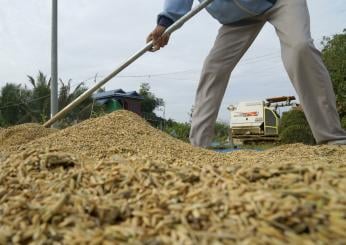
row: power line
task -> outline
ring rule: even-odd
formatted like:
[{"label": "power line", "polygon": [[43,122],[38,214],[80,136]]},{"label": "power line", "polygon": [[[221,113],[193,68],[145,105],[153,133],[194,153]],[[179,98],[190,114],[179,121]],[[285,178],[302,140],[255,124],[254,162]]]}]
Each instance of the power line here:
[{"label": "power line", "polygon": [[[125,75],[114,77],[117,78],[152,78],[166,76],[182,74],[191,73],[189,74],[200,72],[200,70],[187,69],[187,70],[163,73],[148,74],[134,75]],[[245,65],[254,64],[259,62],[263,60],[278,58],[281,56],[276,53],[278,52],[272,52],[263,55],[251,58],[245,59],[244,60],[239,62],[241,65]],[[42,96],[42,97],[31,100],[28,101],[24,103],[12,104],[6,105],[0,108],[0,110],[21,105],[26,103],[30,103],[36,101],[46,98],[47,98],[51,95],[46,95],[48,96]],[[85,79],[80,82],[71,85],[71,89],[72,88],[76,87],[82,83],[86,83],[92,80],[96,81],[97,77],[102,78],[106,77],[103,75],[97,75],[97,74],[93,76]],[[187,81],[191,81],[195,79],[175,78],[168,78],[166,77],[165,79]],[[239,78],[239,75],[234,75],[235,78]],[[262,76],[266,76],[270,74],[261,74]],[[274,67],[270,67],[270,69],[268,70],[270,70]],[[250,74],[252,75],[255,74],[255,73]],[[259,72],[256,73],[257,75]]]},{"label": "power line", "polygon": [[[165,76],[181,74],[190,73],[196,73],[201,71],[199,70],[190,69],[186,70],[172,72],[151,74],[131,75],[121,75],[114,78],[137,78],[156,77]],[[245,60],[240,60],[239,63],[241,65],[245,65],[254,64],[264,60],[272,59],[281,58],[281,54],[277,52],[272,52],[263,55],[251,58],[243,59]],[[90,80],[96,77],[92,77],[88,79]],[[106,77],[101,75],[100,78]]]},{"label": "power line", "polygon": [[[195,73],[200,72],[200,70],[188,69],[186,70],[178,71],[163,73],[146,74],[132,75],[121,75],[114,78],[139,78],[156,77],[173,75],[189,73]],[[276,53],[278,52],[272,52],[267,54],[251,58],[245,59],[241,62],[242,65],[255,63],[260,61],[266,58],[270,58],[270,59],[274,58],[278,58],[281,56]],[[87,82],[92,80],[95,79],[95,76],[91,76],[81,81],[83,82]],[[102,78],[106,77],[105,76],[105,75],[100,75],[96,77]]]},{"label": "power line", "polygon": [[[27,101],[22,103],[14,104],[9,104],[4,106],[0,108],[0,110],[12,107],[14,107],[33,102],[43,99],[47,98],[51,95],[48,95]],[[137,77],[135,78],[142,77],[152,77],[154,78],[164,74],[180,74],[192,70],[184,70],[186,71],[181,71],[169,73],[165,73],[149,75],[145,75],[127,76],[120,76],[123,77]],[[251,75],[258,74],[256,75],[261,75],[262,77],[266,77],[272,74],[262,74],[271,71],[275,69],[275,66],[267,66],[269,67],[265,67],[262,70],[257,72],[251,73]],[[186,81],[192,81],[196,79],[180,78],[171,78],[167,77],[169,78],[164,78],[169,80]],[[233,78],[233,79],[237,79],[246,77],[250,77],[248,73],[244,76],[235,74]],[[84,81],[74,84],[71,88],[75,87],[82,83],[86,82],[88,80],[84,80]],[[93,78],[89,78],[89,82],[91,79],[95,79],[95,76],[91,77]],[[98,76],[101,78],[104,76]]]},{"label": "power line", "polygon": [[151,76],[150,77],[154,76],[155,77],[161,76],[174,75],[186,73],[196,72],[196,70],[189,69],[189,70],[178,71],[174,72],[163,73],[151,74],[135,75],[127,75],[119,76],[117,77],[126,78],[134,78],[147,77]]},{"label": "power line", "polygon": [[[131,75],[123,75],[117,76],[113,79],[126,78],[150,78],[167,76],[174,75],[190,73],[190,74],[195,73],[199,73],[202,71],[192,69],[188,69],[186,70],[176,71],[172,72],[162,73],[147,74]],[[276,52],[272,52],[264,55],[248,59],[244,59],[244,61],[242,61],[238,62],[242,65],[253,64],[261,61],[264,59],[266,60],[276,58],[280,58],[280,56]],[[91,81],[95,81],[98,78],[102,79],[103,78],[107,76],[103,75],[96,75],[98,74],[89,77],[85,79],[84,78],[81,82],[77,82],[72,84],[71,88],[77,87],[80,83],[87,83]],[[164,78],[167,79],[169,78]]]}]

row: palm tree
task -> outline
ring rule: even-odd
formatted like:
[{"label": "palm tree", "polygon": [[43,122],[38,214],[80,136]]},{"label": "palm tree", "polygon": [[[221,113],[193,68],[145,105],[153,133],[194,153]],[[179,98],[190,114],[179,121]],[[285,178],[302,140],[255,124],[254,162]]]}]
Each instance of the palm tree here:
[{"label": "palm tree", "polygon": [[44,122],[49,118],[50,112],[50,79],[49,79],[40,71],[35,80],[32,76],[28,76],[29,81],[33,87],[32,94],[32,96],[30,104],[30,109],[32,113],[35,117],[38,123],[39,122]]},{"label": "palm tree", "polygon": [[[65,84],[61,79],[60,81],[61,87],[60,85],[59,96],[59,110],[63,109],[65,107],[77,98],[82,94],[88,89],[83,82],[77,84],[77,85],[73,86],[71,85],[72,81],[71,79],[66,82]],[[92,99],[88,98],[78,106],[71,112],[69,114],[65,119],[66,123],[70,124],[74,122],[84,120],[90,117],[92,105]]]},{"label": "palm tree", "polygon": [[[40,71],[35,79],[33,76],[27,76],[29,81],[33,88],[29,90],[26,86],[22,87],[21,85],[13,84],[7,84],[0,90],[0,127],[29,122],[43,123],[49,118],[50,110],[50,80]],[[72,85],[72,79],[65,83],[60,79],[59,100],[58,98],[59,106],[59,111],[73,101],[88,89],[83,83],[80,83],[75,86]],[[90,118],[93,102],[92,98],[89,98],[71,112],[68,115],[64,120],[64,124],[69,124]]]},{"label": "palm tree", "polygon": [[27,110],[28,104],[31,99],[31,91],[27,89],[27,88],[17,84],[8,83],[1,89],[0,96],[0,118],[1,118],[0,122],[1,126],[8,126],[31,121],[34,119],[32,114]]}]

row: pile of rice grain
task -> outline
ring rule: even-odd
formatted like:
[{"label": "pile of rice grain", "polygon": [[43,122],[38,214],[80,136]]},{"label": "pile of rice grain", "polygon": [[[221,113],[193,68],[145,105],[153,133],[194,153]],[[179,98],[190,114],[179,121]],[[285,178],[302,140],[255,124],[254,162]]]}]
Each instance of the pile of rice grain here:
[{"label": "pile of rice grain", "polygon": [[4,150],[5,148],[9,148],[14,146],[18,146],[29,142],[42,137],[48,136],[48,135],[57,131],[56,129],[46,128],[41,125],[37,124],[30,123],[28,124],[24,124],[7,128],[4,128],[0,129],[0,149]]},{"label": "pile of rice grain", "polygon": [[133,155],[148,156],[154,159],[172,162],[179,161],[185,161],[207,163],[211,161],[215,162],[224,160],[223,155],[202,149],[195,148],[188,144],[174,138],[152,127],[143,119],[136,114],[126,111],[117,111],[117,112],[98,118],[88,120],[74,126],[67,128],[49,136],[32,141],[28,143],[11,147],[8,151],[12,152],[21,151],[27,148],[44,149],[48,146],[66,152],[71,152],[89,158],[96,160],[103,159],[108,159],[115,155]]},{"label": "pile of rice grain", "polygon": [[0,244],[43,243],[54,244],[261,244],[346,244],[346,148],[331,146],[309,146],[299,145],[283,146],[263,152],[241,152],[222,154],[192,147],[153,128],[136,115],[122,110],[100,118],[90,120],[48,136],[8,150],[13,153],[0,163]]},{"label": "pile of rice grain", "polygon": [[111,159],[119,155],[124,156],[139,156],[169,163],[189,163],[193,165],[246,163],[261,164],[263,160],[273,162],[286,161],[299,162],[300,160],[309,161],[314,161],[326,158],[335,163],[339,162],[344,159],[339,155],[341,154],[346,158],[346,152],[341,150],[337,147],[320,146],[314,147],[299,145],[284,146],[264,152],[246,151],[241,151],[230,154],[222,154],[199,148],[194,147],[150,126],[147,122],[136,114],[128,111],[118,111],[102,117],[88,120],[74,126],[61,130],[54,134],[31,141],[27,144],[19,145],[6,149],[10,152],[19,152],[29,148],[39,149],[43,150],[48,147],[56,149],[60,151],[73,153],[85,158],[96,160]]}]

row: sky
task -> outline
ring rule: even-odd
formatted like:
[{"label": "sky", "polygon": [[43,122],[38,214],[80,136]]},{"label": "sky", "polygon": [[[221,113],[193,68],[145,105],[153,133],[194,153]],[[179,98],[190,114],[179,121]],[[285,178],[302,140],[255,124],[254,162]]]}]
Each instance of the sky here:
[{"label": "sky", "polygon": [[[73,86],[83,81],[88,86],[94,85],[95,77],[97,81],[110,73],[129,57],[144,46],[146,37],[155,26],[157,14],[162,10],[163,0],[152,0],[148,1],[138,0],[80,0],[76,1],[59,0],[59,77],[65,81],[72,79]],[[126,91],[138,90],[141,83],[149,83],[155,95],[164,99],[166,103],[165,110],[157,111],[159,115],[179,121],[188,121],[196,90],[203,61],[213,44],[220,24],[205,11],[193,19],[171,37],[169,46],[159,52],[146,54],[129,67],[106,85],[107,90],[122,88]],[[28,84],[27,74],[34,76],[40,71],[50,76],[51,14],[51,0],[0,0],[0,86],[10,83]],[[218,120],[227,122],[229,118],[228,105],[244,101],[262,100],[269,97],[296,95],[283,67],[280,56],[280,45],[274,29],[270,24],[266,24],[259,36],[233,72],[220,111]],[[346,0],[307,0],[311,17],[311,31],[317,47],[321,48],[320,42],[323,36],[329,36],[341,32],[346,26]]]}]

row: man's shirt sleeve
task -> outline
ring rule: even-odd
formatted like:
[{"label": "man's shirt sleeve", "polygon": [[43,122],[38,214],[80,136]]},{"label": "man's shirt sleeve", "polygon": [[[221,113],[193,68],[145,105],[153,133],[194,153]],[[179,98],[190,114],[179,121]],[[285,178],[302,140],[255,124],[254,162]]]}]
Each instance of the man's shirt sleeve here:
[{"label": "man's shirt sleeve", "polygon": [[174,23],[177,20],[190,11],[192,7],[193,1],[194,0],[165,0],[164,6],[164,10],[158,17],[158,24],[167,27]]}]

